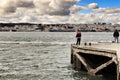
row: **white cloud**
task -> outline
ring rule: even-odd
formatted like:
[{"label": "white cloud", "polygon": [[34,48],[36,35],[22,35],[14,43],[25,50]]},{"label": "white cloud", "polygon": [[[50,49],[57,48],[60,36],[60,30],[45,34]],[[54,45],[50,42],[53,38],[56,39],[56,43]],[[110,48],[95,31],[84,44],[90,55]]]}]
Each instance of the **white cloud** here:
[{"label": "white cloud", "polygon": [[[97,3],[92,3],[87,6],[79,6],[74,4],[81,0],[0,0],[0,22],[30,22],[47,23],[93,23],[97,21],[99,22],[100,21],[111,22],[116,23],[120,23],[120,8],[99,8]],[[88,10],[91,9],[93,10],[93,12],[85,14],[78,12],[81,10]]]},{"label": "white cloud", "polygon": [[27,1],[21,0],[0,0],[0,15],[12,13],[15,13],[18,7],[31,8],[35,7],[34,6],[33,2],[30,0],[25,0]]},{"label": "white cloud", "polygon": [[17,7],[21,7],[30,8],[34,8],[35,7],[32,0],[21,0],[17,3]]},{"label": "white cloud", "polygon": [[101,9],[96,9],[95,12],[98,13],[107,13],[111,14],[116,13],[120,13],[120,8],[99,8]]},{"label": "white cloud", "polygon": [[18,0],[0,0],[0,14],[9,13],[15,12],[16,11],[16,7]]},{"label": "white cloud", "polygon": [[41,0],[34,0],[34,3],[36,7],[36,10],[39,14],[43,15],[47,15],[45,14],[50,15],[69,15],[70,13],[70,8],[79,0],[43,0],[45,1]]},{"label": "white cloud", "polygon": [[87,10],[87,8],[82,6],[77,6],[75,5],[71,7],[70,10],[71,14],[74,14],[80,11],[81,10]]},{"label": "white cloud", "polygon": [[97,3],[90,3],[92,4],[88,4],[88,8],[92,9],[96,9],[99,8]]}]

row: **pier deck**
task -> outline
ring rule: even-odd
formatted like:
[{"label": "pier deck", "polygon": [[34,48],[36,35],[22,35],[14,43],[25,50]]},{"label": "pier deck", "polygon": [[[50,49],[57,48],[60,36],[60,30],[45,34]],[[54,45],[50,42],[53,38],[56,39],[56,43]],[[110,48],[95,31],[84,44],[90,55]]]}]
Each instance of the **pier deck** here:
[{"label": "pier deck", "polygon": [[95,75],[102,75],[104,77],[109,77],[113,80],[120,80],[120,74],[119,76],[120,72],[120,42],[119,44],[115,43],[99,43],[97,44],[92,44],[91,46],[87,45],[86,46],[84,45],[76,46],[78,45],[71,45],[71,64],[72,64],[74,69],[78,70],[82,70],[87,72],[89,74],[94,76]]}]

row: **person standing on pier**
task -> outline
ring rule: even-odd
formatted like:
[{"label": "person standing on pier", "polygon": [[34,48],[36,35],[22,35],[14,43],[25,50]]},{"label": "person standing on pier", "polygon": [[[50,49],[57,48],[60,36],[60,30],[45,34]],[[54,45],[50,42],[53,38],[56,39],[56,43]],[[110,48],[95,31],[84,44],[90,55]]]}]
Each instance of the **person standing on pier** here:
[{"label": "person standing on pier", "polygon": [[76,45],[80,45],[81,39],[81,34],[80,30],[77,30],[76,36],[77,40]]},{"label": "person standing on pier", "polygon": [[119,42],[119,33],[117,29],[116,29],[113,34],[113,36],[115,40],[114,42],[116,42],[116,40],[118,44]]}]

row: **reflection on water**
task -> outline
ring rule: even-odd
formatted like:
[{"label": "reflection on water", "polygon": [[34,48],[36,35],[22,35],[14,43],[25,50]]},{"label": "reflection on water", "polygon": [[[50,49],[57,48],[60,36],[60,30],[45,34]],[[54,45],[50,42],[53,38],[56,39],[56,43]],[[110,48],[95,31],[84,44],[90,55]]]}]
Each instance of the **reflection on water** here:
[{"label": "reflection on water", "polygon": [[[75,33],[52,33],[46,32],[48,33],[32,32],[23,32],[7,33],[4,32],[0,33],[0,80],[104,80],[103,78],[90,76],[83,72],[78,72],[73,70],[70,63],[70,45],[73,43],[75,43]],[[82,42],[88,41],[89,40],[93,42],[106,41],[111,41],[112,39],[111,35],[113,34],[111,33],[82,33]],[[99,36],[99,40],[98,38]]]}]

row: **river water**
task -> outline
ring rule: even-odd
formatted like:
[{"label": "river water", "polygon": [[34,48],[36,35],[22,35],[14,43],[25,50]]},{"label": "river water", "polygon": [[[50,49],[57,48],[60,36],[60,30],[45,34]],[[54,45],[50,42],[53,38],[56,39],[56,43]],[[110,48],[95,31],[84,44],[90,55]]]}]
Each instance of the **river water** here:
[{"label": "river water", "polygon": [[[103,78],[99,77],[94,77],[90,76],[83,72],[78,72],[73,70],[70,63],[70,54],[71,44],[73,44],[76,42],[75,33],[75,32],[31,32],[0,32],[0,80],[104,80]],[[112,33],[113,32],[82,32],[82,43],[87,42],[97,43],[98,42],[110,42],[113,40]]]}]

